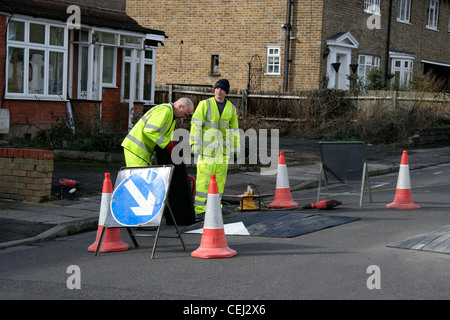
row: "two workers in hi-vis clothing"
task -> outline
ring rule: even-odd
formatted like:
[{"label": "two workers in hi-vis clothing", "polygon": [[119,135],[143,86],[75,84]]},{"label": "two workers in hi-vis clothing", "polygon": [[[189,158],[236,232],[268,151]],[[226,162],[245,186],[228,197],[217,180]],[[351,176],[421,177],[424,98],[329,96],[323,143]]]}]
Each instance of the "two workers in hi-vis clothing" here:
[{"label": "two workers in hi-vis clothing", "polygon": [[215,174],[221,199],[224,191],[228,169],[228,164],[230,157],[238,157],[240,145],[238,117],[238,110],[231,102],[225,99],[230,90],[230,85],[227,79],[221,79],[214,85],[214,97],[200,101],[194,113],[194,106],[191,100],[187,98],[180,98],[176,102],[157,105],[145,113],[129,132],[122,143],[124,150],[125,161],[127,167],[135,167],[152,166],[154,157],[160,155],[162,159],[167,159],[175,145],[172,140],[176,119],[187,118],[192,115],[190,134],[191,151],[194,157],[197,168],[194,204],[195,214],[201,218],[205,211],[209,185],[211,174]]},{"label": "two workers in hi-vis clothing", "polygon": [[238,156],[240,144],[239,135],[238,112],[237,108],[229,101],[225,99],[229,92],[230,86],[228,79],[221,79],[214,85],[214,97],[201,101],[198,105],[192,117],[190,136],[191,151],[197,161],[196,190],[194,201],[195,214],[201,218],[205,211],[208,192],[208,188],[211,174],[215,174],[219,192],[221,199],[223,194],[227,176],[228,168],[228,164],[230,157]]}]

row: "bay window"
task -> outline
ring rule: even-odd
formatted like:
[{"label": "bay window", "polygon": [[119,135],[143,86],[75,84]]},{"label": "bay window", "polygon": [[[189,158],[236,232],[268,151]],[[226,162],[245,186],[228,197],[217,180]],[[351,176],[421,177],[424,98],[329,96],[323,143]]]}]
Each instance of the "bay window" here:
[{"label": "bay window", "polygon": [[42,22],[37,20],[30,21],[25,19],[13,18],[8,22],[7,38],[6,91],[5,98],[36,99],[47,99],[51,100],[56,99],[60,100],[66,98],[67,78],[67,44],[68,32],[66,26],[53,23]]}]

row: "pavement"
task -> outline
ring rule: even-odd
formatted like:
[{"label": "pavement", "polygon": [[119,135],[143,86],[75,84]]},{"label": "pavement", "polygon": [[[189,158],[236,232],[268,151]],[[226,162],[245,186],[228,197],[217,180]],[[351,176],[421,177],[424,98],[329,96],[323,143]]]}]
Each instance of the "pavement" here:
[{"label": "pavement", "polygon": [[[36,242],[97,229],[101,200],[101,194],[80,197],[75,200],[67,199],[57,199],[44,203],[33,203],[0,199],[0,249],[22,245],[28,245]],[[315,141],[292,138],[280,138],[280,149],[285,155],[291,191],[317,187],[320,167],[320,155],[319,142]],[[260,194],[275,193],[277,171],[272,170],[271,174],[263,174],[236,165],[230,167],[223,201],[231,201],[237,195],[243,194],[249,183],[253,184]],[[366,145],[366,156],[370,176],[386,174],[398,171],[403,149],[399,148],[395,149],[372,145]],[[416,147],[408,149],[409,169],[413,170],[450,162],[450,145],[441,145],[433,147]],[[270,202],[274,198],[269,196],[264,200]],[[114,184],[114,172],[110,174]],[[194,172],[194,167],[188,168]]]}]

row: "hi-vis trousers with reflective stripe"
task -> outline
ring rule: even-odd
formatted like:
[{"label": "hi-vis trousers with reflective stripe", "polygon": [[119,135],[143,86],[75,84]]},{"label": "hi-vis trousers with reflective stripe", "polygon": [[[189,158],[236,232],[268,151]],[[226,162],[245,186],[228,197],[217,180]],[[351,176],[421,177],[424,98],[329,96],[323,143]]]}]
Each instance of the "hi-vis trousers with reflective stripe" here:
[{"label": "hi-vis trousers with reflective stripe", "polygon": [[224,156],[222,163],[208,163],[205,161],[198,161],[197,166],[196,189],[195,197],[194,202],[195,213],[197,214],[205,212],[206,206],[206,202],[208,194],[208,190],[210,179],[211,174],[215,174],[220,198],[221,199],[223,194],[226,181],[227,174],[228,168],[228,163],[226,158]]},{"label": "hi-vis trousers with reflective stripe", "polygon": [[148,162],[133,153],[126,149],[124,149],[124,154],[126,165],[126,167],[142,167],[149,166],[152,164],[146,163]]}]

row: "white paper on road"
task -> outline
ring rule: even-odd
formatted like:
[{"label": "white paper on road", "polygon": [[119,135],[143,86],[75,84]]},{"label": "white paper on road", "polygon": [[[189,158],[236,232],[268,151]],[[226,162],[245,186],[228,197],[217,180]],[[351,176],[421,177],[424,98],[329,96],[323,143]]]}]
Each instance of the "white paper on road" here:
[{"label": "white paper on road", "polygon": [[[249,235],[249,233],[245,226],[242,222],[235,222],[237,223],[224,224],[224,231],[226,235]],[[202,234],[203,232],[203,228],[199,228],[201,229],[190,230],[192,231],[187,231],[184,233],[195,233]]]}]

